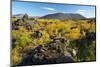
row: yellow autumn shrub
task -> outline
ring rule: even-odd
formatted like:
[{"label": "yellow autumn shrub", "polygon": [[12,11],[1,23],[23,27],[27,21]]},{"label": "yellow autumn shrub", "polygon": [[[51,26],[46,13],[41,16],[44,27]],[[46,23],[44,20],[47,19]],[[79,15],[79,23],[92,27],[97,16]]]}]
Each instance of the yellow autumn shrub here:
[{"label": "yellow autumn shrub", "polygon": [[16,65],[21,62],[22,58],[21,54],[19,52],[20,48],[18,47],[14,48],[12,51],[12,55],[11,60],[12,58],[13,65]]}]

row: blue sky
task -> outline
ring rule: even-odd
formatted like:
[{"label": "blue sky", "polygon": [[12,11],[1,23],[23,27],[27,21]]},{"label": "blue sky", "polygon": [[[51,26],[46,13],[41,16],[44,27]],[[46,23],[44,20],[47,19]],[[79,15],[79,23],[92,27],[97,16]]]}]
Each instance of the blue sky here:
[{"label": "blue sky", "polygon": [[20,14],[25,14],[26,13],[31,16],[43,16],[47,14],[60,12],[67,13],[78,13],[88,18],[93,17],[95,17],[95,6],[87,6],[73,5],[65,4],[67,5],[63,4],[58,4],[48,3],[44,3],[30,2],[23,2],[13,1],[12,4],[12,13],[13,15]]}]

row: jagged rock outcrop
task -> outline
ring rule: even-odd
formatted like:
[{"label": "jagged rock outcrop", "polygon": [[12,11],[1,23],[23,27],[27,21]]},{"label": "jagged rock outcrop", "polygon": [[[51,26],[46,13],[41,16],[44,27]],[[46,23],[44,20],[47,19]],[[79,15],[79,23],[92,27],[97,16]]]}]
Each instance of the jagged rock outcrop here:
[{"label": "jagged rock outcrop", "polygon": [[66,63],[73,62],[74,62],[73,56],[74,54],[73,53],[73,49],[67,46],[67,44],[66,44],[60,40],[56,40],[54,41],[49,43],[44,46],[40,45],[33,49],[29,52],[26,54],[21,63],[17,64],[20,65],[30,65],[45,64],[50,64],[63,63],[68,62]]}]

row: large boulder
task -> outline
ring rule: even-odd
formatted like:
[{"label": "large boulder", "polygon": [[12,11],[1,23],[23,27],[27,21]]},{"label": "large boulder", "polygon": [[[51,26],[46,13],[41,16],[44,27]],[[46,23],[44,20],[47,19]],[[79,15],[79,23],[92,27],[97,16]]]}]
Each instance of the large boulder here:
[{"label": "large boulder", "polygon": [[54,41],[53,41],[47,44],[45,44],[45,46],[40,45],[35,48],[34,48],[28,53],[27,53],[25,58],[23,58],[22,62],[19,64],[17,65],[30,65],[45,64],[52,64],[61,63],[65,63],[74,62],[73,55],[76,55],[72,53],[76,53],[75,52],[75,49],[74,52],[73,51],[73,49],[69,47],[67,47],[65,43],[64,43],[60,40],[59,39]]}]

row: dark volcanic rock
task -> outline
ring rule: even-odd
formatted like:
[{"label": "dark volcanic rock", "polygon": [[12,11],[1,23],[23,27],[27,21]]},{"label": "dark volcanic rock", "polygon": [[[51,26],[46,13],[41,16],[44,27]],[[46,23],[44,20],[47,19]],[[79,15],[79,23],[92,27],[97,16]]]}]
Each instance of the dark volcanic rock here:
[{"label": "dark volcanic rock", "polygon": [[[23,59],[21,63],[18,64],[18,66],[21,65],[33,65],[46,64],[50,64],[63,63],[67,63],[74,62],[73,58],[71,54],[71,53],[68,52],[69,49],[67,51],[67,47],[63,45],[66,45],[59,40],[56,41],[54,41],[49,43],[45,46],[40,45],[35,48],[31,50],[29,50],[31,51],[27,53]],[[71,50],[70,51],[72,50],[70,47]]]}]

